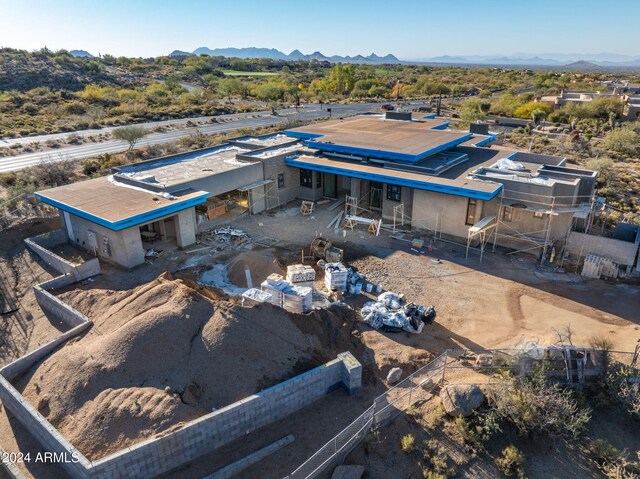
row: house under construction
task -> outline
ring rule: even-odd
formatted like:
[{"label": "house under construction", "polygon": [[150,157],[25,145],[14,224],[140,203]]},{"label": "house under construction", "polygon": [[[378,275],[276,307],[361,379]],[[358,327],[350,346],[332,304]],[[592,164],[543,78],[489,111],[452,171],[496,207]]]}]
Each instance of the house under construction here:
[{"label": "house under construction", "polygon": [[[347,227],[375,221],[398,227],[431,231],[436,238],[452,239],[485,249],[489,243],[536,254],[549,255],[563,245],[570,231],[589,229],[597,172],[569,167],[564,158],[516,151],[492,146],[497,136],[484,125],[472,125],[469,132],[450,130],[446,121],[415,113],[389,112],[385,115],[365,115],[313,124],[266,136],[235,138],[220,146],[118,167],[109,178],[96,179],[37,193],[43,201],[59,208],[70,240],[95,252],[103,258],[130,268],[145,261],[142,241],[149,238],[175,239],[178,246],[183,247],[194,241],[198,223],[216,220],[230,221],[240,213],[255,214],[281,206],[295,199],[313,202],[326,198],[347,199],[347,215],[342,219]],[[91,200],[98,203],[112,199],[107,212],[96,210],[86,211],[86,197],[91,198],[96,186],[110,191]],[[132,215],[122,209],[126,203],[119,199],[131,197],[150,206],[147,210]],[[101,215],[118,215],[126,222],[115,224]],[[129,251],[116,254],[113,250],[116,244]]]}]

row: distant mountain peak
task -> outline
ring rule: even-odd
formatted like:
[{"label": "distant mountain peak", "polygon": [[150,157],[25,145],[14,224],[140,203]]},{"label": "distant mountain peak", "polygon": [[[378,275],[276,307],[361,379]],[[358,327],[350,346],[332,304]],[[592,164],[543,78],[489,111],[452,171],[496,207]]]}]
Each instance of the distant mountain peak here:
[{"label": "distant mountain peak", "polygon": [[207,47],[199,47],[191,53],[178,50],[174,50],[168,56],[184,56],[194,54],[196,55],[207,54],[211,56],[221,56],[229,58],[251,59],[255,58],[277,60],[300,61],[300,60],[309,61],[313,60],[337,63],[402,63],[393,55],[389,54],[383,57],[378,56],[374,53],[368,56],[358,55],[352,57],[336,55],[329,57],[318,51],[308,54],[303,54],[300,50],[295,49],[288,55],[274,48],[263,48],[253,47],[235,48],[231,47],[227,48],[217,48],[211,49]]}]

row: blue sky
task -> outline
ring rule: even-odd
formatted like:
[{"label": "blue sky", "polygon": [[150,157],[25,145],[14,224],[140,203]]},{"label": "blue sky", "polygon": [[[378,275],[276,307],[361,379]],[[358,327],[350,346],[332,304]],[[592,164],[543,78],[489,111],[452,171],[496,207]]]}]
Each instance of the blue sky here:
[{"label": "blue sky", "polygon": [[273,47],[288,53],[296,47],[306,54],[318,50],[327,55],[381,54],[392,53],[403,60],[445,55],[510,55],[516,53],[591,53],[610,52],[640,57],[640,30],[637,23],[638,0],[619,0],[612,4],[590,0],[484,0],[476,1],[448,0],[432,1],[327,0],[312,2],[301,0],[172,0],[83,0],[0,0],[0,46],[32,50],[45,45],[52,49],[85,49],[93,54],[104,53],[132,56],[153,56],[166,54],[175,49],[191,51],[198,47]]}]

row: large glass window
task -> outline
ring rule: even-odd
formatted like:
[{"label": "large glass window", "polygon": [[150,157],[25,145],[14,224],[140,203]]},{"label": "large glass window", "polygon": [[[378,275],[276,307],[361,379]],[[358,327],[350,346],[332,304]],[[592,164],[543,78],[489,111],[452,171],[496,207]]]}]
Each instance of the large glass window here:
[{"label": "large glass window", "polygon": [[387,185],[387,200],[398,202],[402,201],[401,200],[401,187],[396,185]]},{"label": "large glass window", "polygon": [[300,169],[300,186],[308,188],[313,188],[313,172],[310,170],[304,169]]}]

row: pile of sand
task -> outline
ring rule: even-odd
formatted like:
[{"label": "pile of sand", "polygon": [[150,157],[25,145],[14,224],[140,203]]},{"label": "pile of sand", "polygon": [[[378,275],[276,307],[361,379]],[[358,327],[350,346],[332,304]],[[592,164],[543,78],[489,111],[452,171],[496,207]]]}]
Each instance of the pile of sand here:
[{"label": "pile of sand", "polygon": [[312,318],[295,316],[269,304],[245,309],[238,304],[204,296],[180,280],[173,280],[167,275],[130,291],[95,290],[66,292],[60,298],[92,318],[95,327],[85,336],[71,341],[44,361],[18,384],[27,398],[77,447],[92,460],[160,433],[282,381],[309,368],[320,345],[313,331],[302,332],[296,324]]}]

